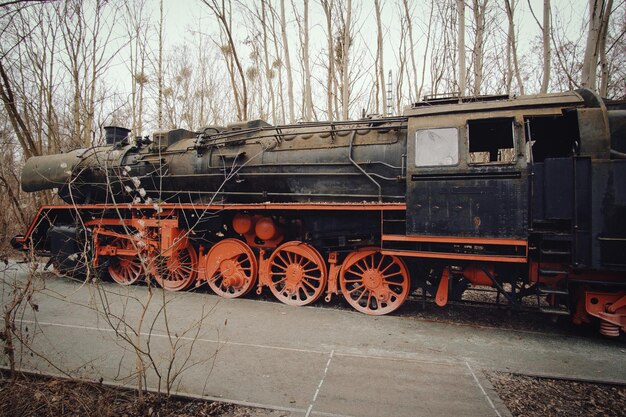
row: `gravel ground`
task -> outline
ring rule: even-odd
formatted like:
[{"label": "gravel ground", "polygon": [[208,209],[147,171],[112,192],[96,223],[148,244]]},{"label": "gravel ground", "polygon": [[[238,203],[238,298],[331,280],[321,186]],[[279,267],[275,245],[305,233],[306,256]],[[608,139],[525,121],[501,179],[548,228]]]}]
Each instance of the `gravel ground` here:
[{"label": "gravel ground", "polygon": [[90,416],[109,417],[190,417],[200,416],[223,417],[281,417],[289,415],[288,413],[239,406],[216,402],[175,398],[168,399],[149,393],[145,395],[143,401],[139,400],[135,391],[98,384],[29,375],[21,375],[12,383],[6,373],[0,373],[0,416],[13,417],[29,416],[48,417]]},{"label": "gravel ground", "polygon": [[486,375],[505,404],[515,417],[546,417],[553,416],[576,417],[620,417],[626,414],[626,386],[619,386],[531,377],[489,371]]}]

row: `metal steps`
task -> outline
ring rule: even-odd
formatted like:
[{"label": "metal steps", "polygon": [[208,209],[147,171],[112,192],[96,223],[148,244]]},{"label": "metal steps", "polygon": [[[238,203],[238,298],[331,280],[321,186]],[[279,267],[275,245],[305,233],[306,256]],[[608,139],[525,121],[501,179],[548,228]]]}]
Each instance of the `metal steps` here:
[{"label": "metal steps", "polygon": [[[564,306],[557,303],[557,298],[562,297],[569,299],[570,294],[567,287],[565,288],[559,288],[542,285],[537,285],[536,289],[538,306],[541,313],[553,315],[569,316],[570,312],[566,305]],[[543,306],[541,304],[541,297],[544,296],[549,298],[552,296],[551,304],[555,304],[557,305]]]},{"label": "metal steps", "polygon": [[553,288],[553,287],[540,286],[537,288],[537,292],[541,295],[549,295],[553,294],[558,295],[569,295],[569,291],[566,289]]},{"label": "metal steps", "polygon": [[569,316],[570,314],[569,310],[564,307],[540,307],[540,312],[546,314],[554,315]]},{"label": "metal steps", "polygon": [[566,250],[544,249],[543,249],[542,248],[541,253],[542,255],[553,256],[570,256],[572,251]]},{"label": "metal steps", "polygon": [[539,269],[538,271],[539,275],[549,276],[560,275],[568,274],[568,271],[564,270],[557,270],[543,269]]}]

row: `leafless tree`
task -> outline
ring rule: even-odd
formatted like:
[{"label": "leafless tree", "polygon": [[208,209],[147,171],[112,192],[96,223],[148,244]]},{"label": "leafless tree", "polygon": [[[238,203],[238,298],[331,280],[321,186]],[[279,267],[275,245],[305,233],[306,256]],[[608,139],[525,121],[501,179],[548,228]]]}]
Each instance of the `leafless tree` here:
[{"label": "leafless tree", "polygon": [[346,0],[345,13],[345,18],[342,11],[341,16],[342,23],[341,30],[341,39],[338,59],[339,63],[339,71],[341,75],[341,94],[342,116],[342,120],[348,120],[349,116],[350,94],[349,74],[350,62],[350,49],[352,42],[351,32],[352,18],[352,0]]},{"label": "leafless tree", "polygon": [[333,25],[333,0],[319,0],[324,11],[326,22],[327,50],[327,59],[326,94],[326,99],[327,103],[326,108],[327,119],[332,120],[337,117],[334,108],[333,103],[336,96],[336,80],[334,64],[335,64],[335,51]]},{"label": "leafless tree", "polygon": [[158,88],[157,95],[157,127],[160,129],[163,125],[163,54],[164,42],[163,27],[164,23],[163,6],[163,0],[160,0],[159,5],[159,14],[158,37],[158,48],[157,71]]},{"label": "leafless tree", "polygon": [[[275,97],[275,91],[273,82],[275,78],[273,62],[275,61],[270,62],[269,52],[268,29],[268,21],[270,18],[268,15],[268,9],[267,0],[261,0],[261,17],[260,21],[263,33],[263,50],[264,54],[265,76],[270,97],[272,121],[273,123],[277,124],[277,117]],[[270,21],[273,22],[273,15]]]},{"label": "leafless tree", "polygon": [[550,78],[551,66],[551,56],[552,52],[551,47],[551,38],[553,37],[553,33],[551,21],[552,12],[551,7],[550,0],[543,0],[543,23],[540,23],[534,12],[529,0],[528,0],[528,4],[530,11],[542,34],[542,47],[543,51],[542,72],[542,78],[540,90],[541,95],[547,93],[549,87],[551,76]]},{"label": "leafless tree", "polygon": [[313,120],[313,105],[312,94],[311,73],[309,55],[310,44],[309,39],[309,4],[308,0],[303,0],[303,18],[302,41],[302,53],[304,73],[303,87],[305,100],[305,110],[303,115],[305,120],[309,121]]},{"label": "leafless tree", "polygon": [[221,30],[224,34],[226,38],[226,43],[221,46],[222,52],[227,62],[227,67],[230,75],[231,85],[237,107],[237,114],[238,120],[248,120],[248,96],[246,76],[240,59],[237,50],[232,31],[232,4],[230,0],[223,0],[220,2],[217,0],[203,0],[203,3],[207,5],[214,15],[217,20]]},{"label": "leafless tree", "polygon": [[465,4],[464,0],[457,0],[456,4],[458,16],[457,18],[458,24],[458,40],[457,49],[459,58],[458,87],[459,94],[461,97],[465,95],[466,89],[466,71],[467,73],[466,64],[465,39]]},{"label": "leafless tree", "polygon": [[377,75],[375,84],[376,88],[376,113],[382,112],[384,117],[387,113],[387,98],[385,82],[384,61],[383,29],[381,19],[382,4],[380,0],[374,0],[374,6],[377,30],[376,69]]},{"label": "leafless tree", "polygon": [[295,121],[294,98],[293,85],[292,70],[287,32],[287,23],[284,0],[280,0],[280,21],[282,41],[284,50],[284,57],[285,71],[287,74],[287,92],[288,98],[289,118],[289,122],[292,123]]},{"label": "leafless tree", "polygon": [[149,80],[146,70],[146,64],[148,48],[148,24],[145,0],[141,0],[134,2],[129,2],[125,4],[125,16],[129,40],[128,44],[129,54],[129,59],[128,63],[132,81],[131,86],[132,131],[134,136],[140,136],[143,132],[144,98],[144,93],[145,87]]},{"label": "leafless tree", "polygon": [[515,21],[515,11],[518,1],[519,0],[504,0],[508,23],[506,51],[507,52],[506,89],[507,94],[511,95],[511,89],[513,79],[515,76],[520,94],[524,96],[524,85],[521,76],[519,67],[516,36]]},{"label": "leafless tree", "polygon": [[81,0],[69,0],[59,5],[56,10],[60,24],[61,39],[64,46],[63,54],[66,59],[62,61],[70,75],[73,94],[71,99],[72,119],[71,137],[80,139],[81,145],[86,147],[91,144],[94,122],[97,84],[102,74],[110,64],[112,57],[117,54],[117,50],[112,50],[113,26],[118,14],[118,8],[107,4],[102,0],[96,0],[93,5],[94,11],[87,11],[85,5]]},{"label": "leafless tree", "polygon": [[472,12],[475,26],[474,37],[474,42],[472,54],[473,58],[474,80],[473,92],[474,96],[480,95],[483,81],[484,59],[485,52],[484,48],[486,28],[486,17],[488,0],[473,0],[472,5]]},{"label": "leafless tree", "polygon": [[[611,14],[613,1],[611,0],[589,0],[589,23],[584,57],[582,65],[581,80],[581,86],[595,90],[597,85],[597,71],[599,58],[606,57],[605,53],[608,27]],[[602,66],[606,67],[606,62]]]}]

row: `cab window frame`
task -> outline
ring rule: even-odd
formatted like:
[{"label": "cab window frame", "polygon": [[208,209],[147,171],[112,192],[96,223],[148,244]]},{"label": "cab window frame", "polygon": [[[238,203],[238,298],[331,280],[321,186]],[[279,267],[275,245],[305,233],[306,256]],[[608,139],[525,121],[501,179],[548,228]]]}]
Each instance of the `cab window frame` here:
[{"label": "cab window frame", "polygon": [[[415,147],[414,152],[414,168],[451,167],[458,166],[461,160],[460,137],[460,128],[453,126],[445,126],[447,127],[421,128],[416,130],[414,136],[414,143]],[[431,147],[425,156],[426,160],[422,161],[423,158],[420,149],[423,153],[423,146],[426,145],[425,140],[430,139],[431,145],[435,143],[432,133],[438,133],[437,138],[443,145],[434,150],[435,152],[440,151],[440,155],[434,155]],[[441,163],[430,163],[434,160],[431,156],[438,156]],[[445,163],[445,158],[451,156],[453,160],[449,163]],[[432,134],[428,136],[423,135],[428,132]],[[453,155],[448,152],[453,150]]]},{"label": "cab window frame", "polygon": [[[467,120],[466,124],[467,146],[467,165],[472,166],[513,165],[517,163],[517,133],[515,117],[493,117],[491,118],[484,118]],[[488,160],[473,160],[473,155],[483,154],[483,159],[488,158]],[[476,138],[472,142],[472,135],[481,135]],[[510,146],[500,146],[498,145],[512,145]],[[472,151],[473,148],[477,150]]]}]

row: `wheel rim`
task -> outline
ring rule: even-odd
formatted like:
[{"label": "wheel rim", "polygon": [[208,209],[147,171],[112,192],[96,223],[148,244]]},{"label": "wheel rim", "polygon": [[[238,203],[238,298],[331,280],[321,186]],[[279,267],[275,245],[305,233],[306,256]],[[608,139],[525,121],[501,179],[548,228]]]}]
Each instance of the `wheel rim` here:
[{"label": "wheel rim", "polygon": [[169,291],[178,291],[187,289],[195,282],[197,274],[197,254],[190,242],[184,247],[171,255],[173,256],[161,258],[154,277],[160,286]]},{"label": "wheel rim", "polygon": [[351,254],[345,260],[340,273],[340,284],[342,293],[347,301],[358,311],[371,315],[383,315],[394,311],[402,305],[409,293],[409,277],[407,269],[403,261],[395,256],[383,255],[377,250],[363,250]]},{"label": "wheel rim", "polygon": [[305,243],[295,241],[285,243],[276,249],[271,256],[268,263],[269,267],[268,275],[271,282],[269,286],[275,297],[282,302],[289,305],[300,306],[309,304],[317,300],[324,290],[327,279],[326,266],[322,257],[316,249]]},{"label": "wheel rim", "polygon": [[255,284],[258,271],[258,267],[256,259],[253,252],[249,246],[243,242],[236,239],[225,239],[212,247],[207,256],[205,266],[205,274],[204,278],[215,293],[226,298],[235,298],[243,296],[249,292]]},{"label": "wheel rim", "polygon": [[[122,285],[131,285],[144,275],[144,269],[138,254],[133,256],[125,255],[119,255],[114,259],[117,261],[108,267],[108,273],[115,282]],[[131,241],[127,239],[117,238],[110,245],[120,249],[135,249]]]}]

